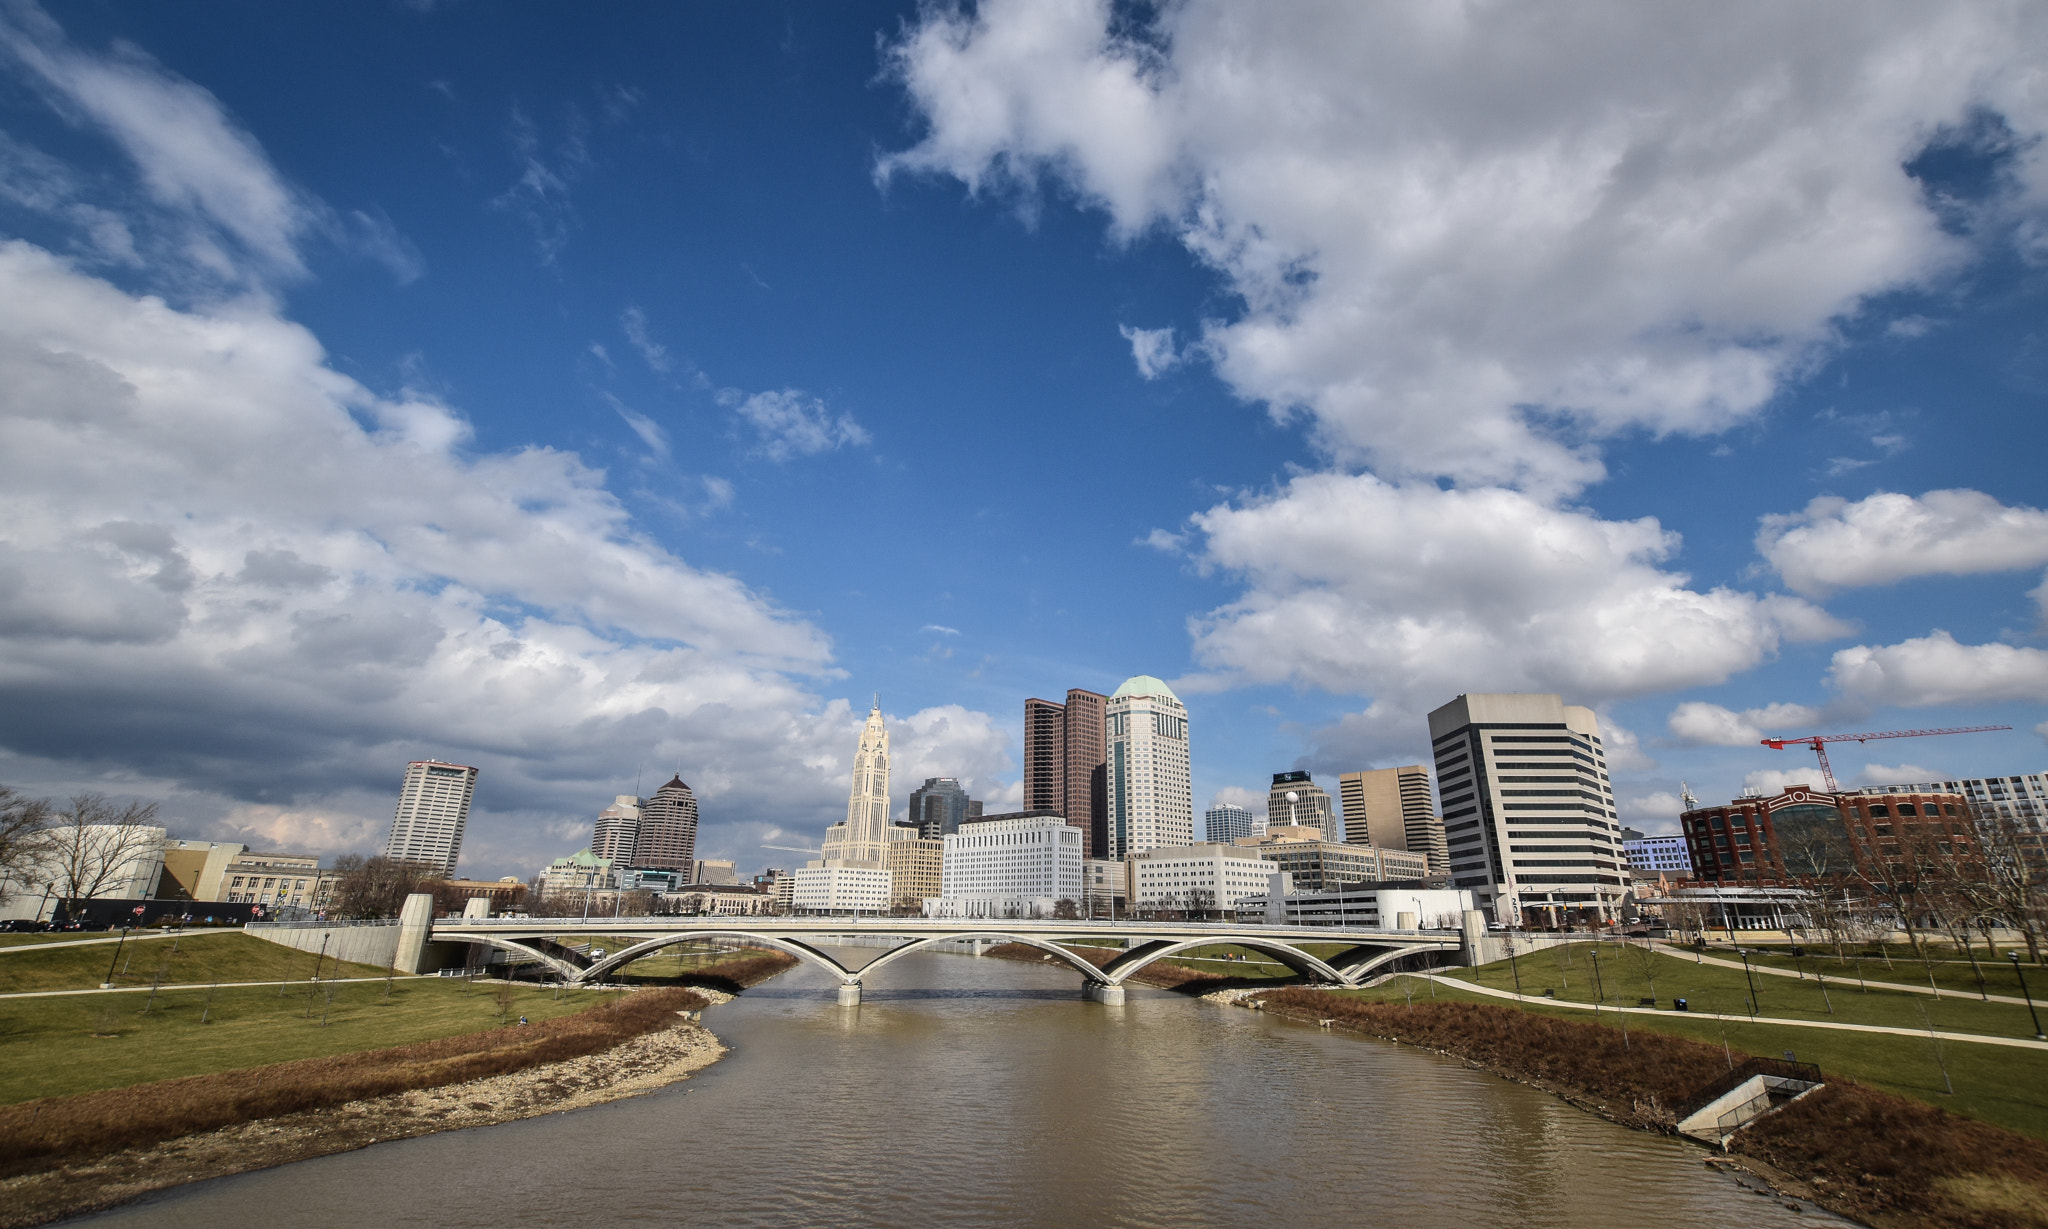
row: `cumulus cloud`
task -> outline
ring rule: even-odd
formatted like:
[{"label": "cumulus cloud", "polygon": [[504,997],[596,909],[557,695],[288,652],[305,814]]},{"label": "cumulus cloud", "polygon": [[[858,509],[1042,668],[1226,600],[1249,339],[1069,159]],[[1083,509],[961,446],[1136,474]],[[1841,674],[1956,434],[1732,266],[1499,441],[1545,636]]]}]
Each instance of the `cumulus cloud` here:
[{"label": "cumulus cloud", "polygon": [[1145,329],[1120,325],[1119,332],[1130,344],[1135,364],[1142,378],[1152,380],[1178,365],[1182,357],[1175,349],[1173,328]]},{"label": "cumulus cloud", "polygon": [[1819,710],[1803,705],[1780,703],[1736,712],[1716,704],[1695,701],[1679,704],[1668,717],[1667,725],[1673,735],[1684,744],[1708,746],[1757,746],[1767,733],[1795,727],[1809,727],[1819,720]]},{"label": "cumulus cloud", "polygon": [[1366,474],[1298,476],[1274,494],[1218,505],[1190,519],[1200,541],[1190,549],[1198,567],[1242,578],[1249,590],[1237,600],[1191,621],[1197,659],[1210,673],[1187,681],[1193,687],[1285,682],[1375,697],[1365,720],[1405,723],[1463,691],[1556,691],[1584,704],[1718,681],[1768,660],[1782,642],[1839,635],[1844,629],[1823,612],[1797,598],[1688,587],[1686,575],[1660,566],[1678,552],[1679,539],[1650,518],[1618,523],[1498,488],[1466,491],[1389,484]]},{"label": "cumulus cloud", "polygon": [[1270,792],[1235,786],[1224,786],[1216,791],[1210,803],[1211,807],[1222,804],[1235,805],[1251,812],[1262,821],[1266,815]]},{"label": "cumulus cloud", "polygon": [[879,161],[877,175],[945,174],[979,193],[1065,191],[1106,215],[1118,237],[1162,227],[1222,276],[1243,309],[1206,326],[1201,343],[1231,387],[1282,417],[1306,410],[1332,459],[1403,473],[1567,492],[1601,475],[1597,440],[1626,431],[1713,433],[1751,417],[1831,339],[1831,322],[1882,293],[1940,278],[1968,254],[1905,164],[1986,110],[2011,132],[2003,191],[2016,208],[2048,205],[2048,103],[2032,83],[2048,17],[2038,6],[1713,7],[1675,10],[1596,2],[1546,8],[1257,4],[1199,0],[1128,13],[1105,0],[990,0],[974,8],[928,7],[888,49],[889,67],[927,125],[920,141]]},{"label": "cumulus cloud", "polygon": [[1926,783],[1945,779],[1946,774],[1908,763],[1895,765],[1866,764],[1856,772],[1850,784],[1857,787],[1879,787],[1889,785]]},{"label": "cumulus cloud", "polygon": [[1617,798],[1618,808],[1624,822],[1639,829],[1647,835],[1674,833],[1678,830],[1677,818],[1684,810],[1682,799],[1677,794],[1667,791],[1658,791],[1645,794],[1621,796]]},{"label": "cumulus cloud", "polygon": [[1813,767],[1784,770],[1755,770],[1746,774],[1743,782],[1745,790],[1754,790],[1766,796],[1776,795],[1796,786],[1802,786],[1817,790],[1825,788],[1825,783],[1816,763]]},{"label": "cumulus cloud", "polygon": [[777,463],[801,456],[812,456],[850,446],[864,446],[872,442],[869,433],[848,413],[833,414],[822,400],[795,388],[747,394],[735,389],[723,389],[717,396],[719,403],[733,410],[739,420],[749,426],[757,438],[756,452]]},{"label": "cumulus cloud", "polygon": [[[834,672],[828,638],[728,576],[694,566],[638,531],[600,473],[572,454],[539,447],[475,454],[459,413],[426,399],[383,397],[332,370],[313,335],[258,303],[184,310],[118,289],[27,243],[0,244],[0,509],[0,758],[11,781],[54,792],[147,777],[203,832],[332,847],[382,830],[404,760],[431,753],[484,769],[465,866],[500,873],[563,852],[551,831],[583,825],[609,795],[629,789],[636,765],[680,764],[705,801],[707,848],[726,841],[724,826],[768,817],[754,785],[766,776],[782,783],[772,812],[828,820],[842,806],[860,715],[811,689]],[[1001,777],[1000,743],[986,716],[948,709],[909,718],[910,764]]]},{"label": "cumulus cloud", "polygon": [[1795,591],[1816,596],[1841,588],[1886,584],[1918,576],[1961,575],[2032,568],[2048,564],[2048,512],[2025,506],[2007,506],[1981,491],[1956,489],[1930,491],[1919,497],[1882,492],[1854,502],[1834,497],[1815,498],[1799,513],[1765,517],[1756,540],[1757,550]]},{"label": "cumulus cloud", "polygon": [[1963,645],[1945,630],[1936,629],[1927,636],[1885,646],[1856,645],[1834,653],[1828,676],[1829,683],[1847,697],[1868,703],[1913,707],[2010,701],[2048,702],[2048,650],[2002,644]]}]

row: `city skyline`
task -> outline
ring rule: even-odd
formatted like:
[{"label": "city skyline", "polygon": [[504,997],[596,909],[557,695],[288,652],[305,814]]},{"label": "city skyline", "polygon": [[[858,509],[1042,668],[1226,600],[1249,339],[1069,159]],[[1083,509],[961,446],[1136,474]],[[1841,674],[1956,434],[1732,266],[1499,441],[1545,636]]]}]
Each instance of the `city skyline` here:
[{"label": "city skyline", "polygon": [[1807,782],[1812,765],[1762,735],[2003,724],[2002,734],[1844,749],[1844,786],[2038,772],[2048,758],[2047,513],[2035,464],[2048,385],[2037,324],[2048,312],[2048,113],[2027,84],[2043,33],[2027,5],[1871,9],[1846,23],[1779,6],[1658,15],[1567,5],[1538,27],[1500,20],[1431,31],[1386,10],[1339,7],[1241,27],[1209,2],[1123,12],[1106,5],[619,7],[601,15],[464,5],[179,7],[113,2],[0,13],[0,118],[13,189],[0,202],[0,499],[0,780],[37,794],[152,798],[188,837],[332,854],[380,849],[396,764],[430,757],[479,767],[462,868],[520,874],[575,842],[648,765],[691,764],[702,854],[731,857],[814,834],[840,810],[860,695],[884,687],[898,780],[952,776],[996,813],[1024,805],[1019,699],[1108,690],[1135,669],[1165,680],[1189,709],[1195,801],[1257,805],[1269,777],[1430,763],[1426,713],[1459,693],[1557,692],[1597,713],[1622,820],[1668,830],[1683,779],[1710,798]]}]

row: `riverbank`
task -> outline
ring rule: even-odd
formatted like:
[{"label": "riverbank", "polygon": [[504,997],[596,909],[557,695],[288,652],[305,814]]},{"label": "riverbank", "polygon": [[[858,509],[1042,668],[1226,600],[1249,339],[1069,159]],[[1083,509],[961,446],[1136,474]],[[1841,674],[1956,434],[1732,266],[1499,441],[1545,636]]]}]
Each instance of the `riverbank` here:
[{"label": "riverbank", "polygon": [[151,1191],[359,1148],[379,1141],[500,1122],[636,1095],[686,1077],[724,1053],[714,1036],[692,1023],[697,1012],[796,963],[780,954],[752,953],[700,971],[698,987],[572,991],[592,1004],[573,1014],[402,1046],[233,1069],[0,1107],[0,1229],[39,1224],[116,1205]]},{"label": "riverbank", "polygon": [[[1847,1080],[1831,1079],[1824,1088],[1761,1120],[1731,1140],[1727,1151],[1782,1193],[1882,1229],[1931,1226],[1941,1229],[2048,1229],[2048,1144]],[[1303,1022],[1325,1024],[1435,1051],[1517,1082],[1541,1089],[1589,1112],[1637,1129],[1672,1133],[1678,1106],[1747,1055],[1702,1042],[1639,1029],[1629,1036],[1611,1028],[1483,1004],[1438,1002],[1396,1006],[1315,990],[1287,988],[1246,996],[1264,1010]]]}]

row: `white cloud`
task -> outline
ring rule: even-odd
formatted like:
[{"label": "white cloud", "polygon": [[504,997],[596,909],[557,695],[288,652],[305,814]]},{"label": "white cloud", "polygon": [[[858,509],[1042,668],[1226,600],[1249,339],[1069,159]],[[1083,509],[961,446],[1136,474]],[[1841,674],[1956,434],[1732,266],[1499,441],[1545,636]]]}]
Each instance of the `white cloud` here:
[{"label": "white cloud", "polygon": [[[820,829],[841,808],[860,719],[843,700],[824,702],[804,682],[835,674],[828,638],[728,576],[693,566],[638,531],[597,470],[552,448],[474,454],[461,416],[431,400],[382,397],[327,367],[316,339],[259,302],[188,311],[124,292],[18,241],[0,251],[0,497],[0,762],[10,782],[51,793],[145,777],[178,798],[197,835],[251,832],[329,849],[382,829],[406,758],[456,756],[484,769],[464,867],[521,873],[564,850],[552,831],[587,824],[599,804],[630,787],[636,767],[680,764],[704,800],[707,849],[754,819],[814,816]],[[906,764],[1001,782],[1000,737],[986,715],[946,708],[909,717]],[[772,804],[757,793],[762,778],[779,782]]]},{"label": "white cloud", "polygon": [[929,632],[947,636],[957,636],[961,634],[958,629],[935,624],[926,624],[920,630],[924,632]]},{"label": "white cloud", "polygon": [[778,463],[795,457],[815,455],[849,446],[866,446],[872,437],[849,413],[834,415],[821,399],[793,388],[748,395],[736,389],[723,389],[716,398],[753,429],[758,438],[757,452]]},{"label": "white cloud", "polygon": [[1830,323],[1875,295],[1940,278],[1968,254],[1903,165],[1938,134],[1960,132],[1977,107],[2000,114],[2014,133],[2010,194],[2036,210],[2048,203],[2048,99],[2035,86],[2048,11],[2030,5],[1654,8],[1603,2],[1545,6],[1264,5],[1204,0],[1127,12],[1103,0],[988,0],[974,9],[928,6],[889,50],[889,66],[928,126],[915,147],[879,160],[878,177],[943,173],[978,193],[1063,188],[1106,215],[1120,238],[1161,226],[1224,277],[1242,312],[1207,325],[1202,343],[1231,387],[1282,417],[1306,409],[1333,459],[1382,471],[1568,492],[1602,473],[1595,442],[1621,432],[1715,432],[1747,419],[1833,340]]},{"label": "white cloud", "polygon": [[1375,697],[1364,719],[1404,723],[1464,691],[1556,691],[1584,705],[1718,681],[1769,659],[1783,640],[1832,636],[1844,630],[1823,612],[1794,598],[1688,588],[1686,575],[1660,567],[1680,546],[1653,518],[1617,523],[1505,490],[1445,491],[1430,485],[1396,486],[1369,476],[1298,476],[1273,495],[1219,505],[1190,519],[1201,540],[1192,553],[1199,566],[1242,577],[1249,590],[1239,599],[1192,621],[1197,660],[1213,673],[1187,681],[1191,687],[1284,682]]},{"label": "white cloud", "polygon": [[[988,714],[953,704],[924,709],[907,717],[890,719],[893,796],[907,801],[908,794],[928,778],[946,776],[958,778],[971,796],[985,800],[1005,797],[1014,765],[1008,752],[1010,737],[1007,727]],[[857,727],[848,742],[847,768],[850,772],[853,747],[859,738]],[[842,793],[849,778],[842,772]]]},{"label": "white cloud", "polygon": [[1211,808],[1220,804],[1236,805],[1252,812],[1254,816],[1263,819],[1266,815],[1270,792],[1235,786],[1224,786],[1216,791],[1210,804]]},{"label": "white cloud", "polygon": [[[255,140],[231,121],[212,93],[165,70],[132,45],[120,44],[112,56],[92,55],[74,47],[52,19],[32,5],[16,4],[0,15],[0,45],[61,112],[96,123],[133,161],[149,194],[159,205],[204,219],[273,275],[303,274],[297,242],[321,221],[321,207],[282,182]],[[228,253],[202,258],[222,270],[234,260]]]},{"label": "white cloud", "polygon": [[1815,596],[1840,588],[1886,584],[1917,576],[1960,575],[2033,568],[2048,563],[2048,512],[2026,506],[2008,506],[1974,489],[1931,490],[1920,497],[1882,492],[1854,502],[1834,497],[1815,498],[1799,513],[1765,517],[1756,540],[1757,549],[1793,590]]},{"label": "white cloud", "polygon": [[1143,379],[1152,380],[1179,365],[1183,356],[1174,347],[1174,328],[1146,329],[1120,325],[1119,332],[1131,345],[1135,365]]},{"label": "white cloud", "polygon": [[1641,795],[1623,795],[1618,798],[1618,808],[1625,823],[1636,827],[1647,835],[1659,835],[1678,830],[1677,818],[1684,810],[1683,802],[1677,794],[1665,790]]},{"label": "white cloud", "polygon": [[1908,763],[1894,765],[1868,764],[1858,770],[1850,784],[1856,787],[1876,787],[1888,785],[1924,783],[1946,779],[1946,774]]},{"label": "white cloud", "polygon": [[1999,644],[1961,645],[1947,631],[1938,629],[1925,636],[1886,646],[1853,646],[1834,653],[1828,681],[1846,697],[1868,703],[1912,707],[1957,704],[1978,704],[2012,700],[2048,702],[2048,650]]},{"label": "white cloud", "polygon": [[1684,744],[1710,746],[1757,746],[1767,733],[1795,727],[1809,727],[1819,720],[1819,710],[1803,705],[1782,703],[1736,712],[1716,704],[1693,701],[1679,704],[1667,718],[1668,729]]},{"label": "white cloud", "polygon": [[1765,796],[1773,796],[1796,786],[1802,786],[1817,790],[1825,789],[1825,783],[1817,764],[1811,767],[1786,770],[1758,770],[1747,773],[1744,778],[1744,787],[1761,791]]},{"label": "white cloud", "polygon": [[665,459],[669,456],[670,448],[667,432],[657,423],[627,406],[617,398],[609,394],[603,394],[622,419],[641,440],[655,457]]},{"label": "white cloud", "polygon": [[667,373],[674,368],[674,359],[665,345],[653,339],[649,332],[644,312],[638,306],[629,306],[621,315],[620,323],[622,331],[650,368],[657,373]]}]

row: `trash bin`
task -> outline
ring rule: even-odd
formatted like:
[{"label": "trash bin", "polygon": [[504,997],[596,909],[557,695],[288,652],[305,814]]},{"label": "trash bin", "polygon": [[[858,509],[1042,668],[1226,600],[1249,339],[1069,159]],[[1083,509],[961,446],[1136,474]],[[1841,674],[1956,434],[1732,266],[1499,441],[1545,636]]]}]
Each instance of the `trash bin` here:
[{"label": "trash bin", "polygon": [[1674,1010],[1684,1012],[1689,1010],[1686,998],[1676,998],[1674,1001]]}]

